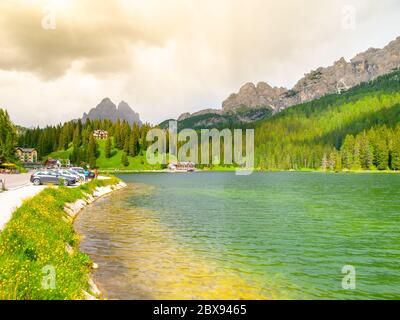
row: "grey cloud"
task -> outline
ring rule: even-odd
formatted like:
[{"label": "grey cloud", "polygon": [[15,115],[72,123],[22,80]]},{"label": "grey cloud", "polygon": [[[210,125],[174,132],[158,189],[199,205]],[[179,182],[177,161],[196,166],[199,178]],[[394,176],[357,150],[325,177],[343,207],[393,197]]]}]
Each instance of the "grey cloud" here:
[{"label": "grey cloud", "polygon": [[[124,99],[138,111],[143,119],[155,122],[176,116],[185,111],[191,112],[210,107],[218,108],[226,97],[246,82],[266,81],[272,85],[290,87],[307,72],[320,66],[327,66],[342,56],[349,58],[371,46],[382,47],[397,36],[400,29],[400,2],[396,0],[336,0],[268,0],[97,0],[0,0],[0,104],[7,107],[18,122],[37,124],[54,123],[78,116],[95,105],[105,96],[118,100]],[[57,30],[42,30],[43,7],[48,2],[61,3],[57,9]],[[343,30],[341,23],[343,5],[356,6],[357,26],[355,30]],[[54,111],[54,105],[61,105],[64,113]],[[25,109],[35,110],[27,117]]]}]

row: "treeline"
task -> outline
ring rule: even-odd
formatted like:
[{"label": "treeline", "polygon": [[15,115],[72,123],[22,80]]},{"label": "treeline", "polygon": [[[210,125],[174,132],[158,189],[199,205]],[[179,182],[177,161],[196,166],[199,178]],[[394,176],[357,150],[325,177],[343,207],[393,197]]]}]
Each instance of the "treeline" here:
[{"label": "treeline", "polygon": [[8,113],[6,110],[0,109],[0,163],[9,161],[11,162],[15,162],[15,151],[14,147],[16,142],[17,134],[16,128],[11,121]]},{"label": "treeline", "polygon": [[84,124],[79,120],[77,121],[72,121],[54,126],[48,126],[44,128],[39,128],[29,129],[19,136],[18,142],[20,146],[33,147],[37,149],[40,157],[43,158],[54,152],[68,150],[71,162],[78,165],[83,165],[87,164],[92,167],[96,167],[96,160],[99,155],[98,146],[93,134],[95,130],[102,130],[107,131],[109,137],[106,143],[106,157],[111,157],[113,153],[112,150],[116,148],[124,151],[124,155],[135,156],[147,148],[145,137],[151,126],[145,123],[139,127],[137,124],[129,125],[128,122],[119,120],[115,123],[108,120],[87,120]]},{"label": "treeline", "polygon": [[400,83],[400,72],[396,71],[390,74],[382,76],[371,82],[359,85],[340,95],[334,94],[300,105],[289,108],[261,123],[256,129],[255,145],[256,149],[256,166],[262,169],[277,170],[323,169],[330,170],[357,170],[361,169],[370,170],[374,169],[383,170],[399,170]]},{"label": "treeline", "polygon": [[[347,135],[341,148],[341,163],[332,162],[327,164],[333,169],[343,169],[341,168],[357,170],[361,169],[370,170],[376,169],[381,170],[400,170],[400,123],[394,128],[389,128],[385,125],[373,128],[371,130],[365,131],[355,136],[351,135]],[[324,168],[326,163],[323,160],[323,166]]]},{"label": "treeline", "polygon": [[347,135],[339,151],[335,147],[328,153],[323,153],[321,164],[321,169],[326,170],[333,170],[338,171],[345,170],[400,170],[400,124],[394,128],[390,128],[385,125],[373,128],[367,131],[364,131],[355,136],[353,135]]}]

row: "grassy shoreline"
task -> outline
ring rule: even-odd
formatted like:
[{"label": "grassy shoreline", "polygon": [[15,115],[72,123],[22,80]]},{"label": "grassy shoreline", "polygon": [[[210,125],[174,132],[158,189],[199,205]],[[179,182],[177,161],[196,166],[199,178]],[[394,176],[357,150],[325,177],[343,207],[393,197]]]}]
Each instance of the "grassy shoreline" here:
[{"label": "grassy shoreline", "polygon": [[25,300],[65,300],[86,299],[85,292],[90,292],[89,280],[92,264],[90,258],[79,250],[80,237],[75,231],[73,225],[74,218],[70,217],[64,210],[66,203],[73,203],[94,193],[97,188],[116,185],[121,181],[117,178],[113,177],[105,180],[95,180],[75,188],[60,187],[56,188],[47,188],[34,197],[26,201],[13,214],[12,218],[0,234],[0,299]]}]

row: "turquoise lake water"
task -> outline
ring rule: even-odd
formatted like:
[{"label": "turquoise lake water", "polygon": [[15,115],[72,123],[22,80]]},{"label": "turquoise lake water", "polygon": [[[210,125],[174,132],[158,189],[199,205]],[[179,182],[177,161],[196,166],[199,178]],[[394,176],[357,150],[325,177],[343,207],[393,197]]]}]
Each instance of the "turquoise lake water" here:
[{"label": "turquoise lake water", "polygon": [[[95,277],[112,298],[211,298],[332,299],[400,299],[400,175],[380,174],[337,174],[284,172],[280,173],[254,173],[249,176],[237,176],[229,171],[186,174],[147,174],[119,175],[122,179],[130,184],[129,189],[96,204],[78,219],[78,231],[86,235],[81,248],[99,262],[100,268]],[[352,290],[342,289],[342,268],[347,265],[354,267],[356,288]],[[231,295],[223,296],[231,288]]]}]

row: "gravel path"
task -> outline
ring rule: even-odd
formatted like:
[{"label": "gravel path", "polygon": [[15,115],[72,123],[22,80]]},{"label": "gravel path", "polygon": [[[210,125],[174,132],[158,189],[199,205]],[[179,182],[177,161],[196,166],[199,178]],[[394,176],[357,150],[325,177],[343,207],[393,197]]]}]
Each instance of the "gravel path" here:
[{"label": "gravel path", "polygon": [[23,200],[30,198],[34,196],[47,187],[45,186],[22,185],[24,186],[16,187],[15,189],[0,193],[0,231],[3,230],[6,224],[11,218],[13,213],[18,207],[22,205]]},{"label": "gravel path", "polygon": [[30,180],[31,173],[25,173],[21,174],[15,174],[11,175],[7,174],[0,174],[0,180],[1,180],[5,181],[7,190],[8,189],[12,189],[23,186],[29,184]]},{"label": "gravel path", "polygon": [[[29,181],[31,173],[26,174],[12,175],[6,175],[0,174],[0,180],[6,181],[6,187],[9,191],[0,192],[0,231],[3,230],[6,224],[11,218],[13,213],[18,207],[22,205],[23,200],[30,198],[34,196],[47,187],[45,186],[33,186]],[[107,177],[99,176],[99,180],[110,179]],[[79,186],[78,183],[74,188]]]}]

